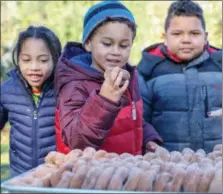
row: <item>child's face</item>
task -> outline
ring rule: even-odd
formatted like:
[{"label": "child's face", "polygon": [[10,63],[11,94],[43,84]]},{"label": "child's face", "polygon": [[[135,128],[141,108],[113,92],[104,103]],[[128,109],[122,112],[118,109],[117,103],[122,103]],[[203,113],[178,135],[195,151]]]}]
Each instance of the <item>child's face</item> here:
[{"label": "child's face", "polygon": [[168,29],[165,35],[164,33],[164,37],[165,41],[164,42],[167,47],[171,52],[184,61],[188,61],[191,60],[201,54],[204,48],[205,44],[207,44],[207,34],[204,30],[201,23],[200,19],[194,16],[176,16],[171,19]]},{"label": "child's face", "polygon": [[133,33],[131,29],[126,25],[128,24],[117,22],[109,22],[98,28],[92,38],[86,42],[85,46],[88,51],[92,53],[92,57],[93,67],[97,69],[102,72],[103,72],[108,68],[114,67],[118,67],[123,68],[126,64],[128,61],[132,45]]},{"label": "child's face", "polygon": [[51,75],[53,68],[53,62],[52,57],[50,51],[42,39],[31,38],[27,38],[29,39],[26,39],[21,47],[21,51],[19,55],[19,65],[22,75],[33,89],[40,89],[40,88],[46,79]]}]

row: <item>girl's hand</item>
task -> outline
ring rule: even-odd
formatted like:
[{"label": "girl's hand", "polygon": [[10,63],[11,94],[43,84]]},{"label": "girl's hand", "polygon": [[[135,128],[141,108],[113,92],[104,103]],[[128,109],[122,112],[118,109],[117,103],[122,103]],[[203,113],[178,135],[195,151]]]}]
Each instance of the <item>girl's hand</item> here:
[{"label": "girl's hand", "polygon": [[116,68],[109,68],[105,70],[104,76],[105,80],[100,90],[100,95],[101,95],[115,102],[118,102],[123,94],[126,90],[129,84],[130,74],[125,70],[118,67],[114,67]]},{"label": "girl's hand", "polygon": [[208,116],[211,117],[215,117],[222,116],[222,109],[219,109],[214,111],[208,112]]}]

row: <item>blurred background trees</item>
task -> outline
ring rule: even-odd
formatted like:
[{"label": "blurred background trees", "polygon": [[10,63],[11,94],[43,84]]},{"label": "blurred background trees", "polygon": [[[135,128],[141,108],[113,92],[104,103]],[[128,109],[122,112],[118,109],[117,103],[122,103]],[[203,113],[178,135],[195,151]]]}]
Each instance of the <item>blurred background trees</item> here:
[{"label": "blurred background trees", "polygon": [[[63,46],[68,41],[81,41],[83,20],[84,15],[88,8],[99,1],[1,1],[1,71],[0,82],[8,77],[6,73],[13,65],[12,64],[11,53],[17,39],[19,32],[26,29],[30,25],[44,25],[52,29],[59,37]],[[158,42],[162,42],[162,37],[164,22],[168,7],[172,1],[122,1],[134,14],[138,27],[137,35],[132,50],[130,62],[131,61],[134,66],[138,63],[141,57],[141,51],[148,45]],[[209,35],[209,43],[217,47],[222,47],[222,1],[197,1],[204,10],[207,28]],[[8,164],[9,137],[8,135],[9,125],[7,124],[4,130],[1,131],[1,182],[9,177]]]},{"label": "blurred background trees", "polygon": [[[11,60],[11,52],[13,48],[19,32],[25,29],[30,25],[45,25],[53,30],[59,37],[63,46],[68,41],[81,41],[83,20],[84,15],[88,8],[99,1],[1,1],[1,80],[7,77],[6,73],[12,65]],[[139,62],[142,49],[151,44],[158,42],[162,42],[162,38],[163,28],[168,6],[170,5],[171,1],[123,1],[124,4],[134,13],[138,27],[137,35],[133,46],[130,61],[135,65]],[[209,43],[218,47],[222,47],[222,1],[197,1],[204,10],[207,27],[209,34]]]}]

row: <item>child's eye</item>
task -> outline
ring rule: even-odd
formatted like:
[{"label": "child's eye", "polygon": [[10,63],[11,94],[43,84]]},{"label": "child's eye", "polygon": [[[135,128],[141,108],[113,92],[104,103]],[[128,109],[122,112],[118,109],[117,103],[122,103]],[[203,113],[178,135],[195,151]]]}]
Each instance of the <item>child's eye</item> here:
[{"label": "child's eye", "polygon": [[124,49],[128,47],[128,45],[120,45],[120,47]]},{"label": "child's eye", "polygon": [[26,63],[30,62],[30,60],[28,59],[22,59],[22,61]]},{"label": "child's eye", "polygon": [[201,33],[197,32],[193,32],[192,35],[199,35]]},{"label": "child's eye", "polygon": [[48,59],[44,59],[46,60],[41,60],[42,63],[44,63],[48,62]]},{"label": "child's eye", "polygon": [[107,47],[111,46],[111,43],[107,43],[103,42],[103,45]]},{"label": "child's eye", "polygon": [[172,35],[177,36],[181,35],[179,34],[181,33],[172,33]]}]

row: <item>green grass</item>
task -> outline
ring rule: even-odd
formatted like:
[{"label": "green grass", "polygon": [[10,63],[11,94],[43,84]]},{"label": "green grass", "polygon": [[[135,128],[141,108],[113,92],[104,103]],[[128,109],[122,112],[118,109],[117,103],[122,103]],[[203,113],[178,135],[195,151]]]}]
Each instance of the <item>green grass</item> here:
[{"label": "green grass", "polygon": [[9,177],[9,134],[8,125],[6,125],[6,126],[1,132],[1,182],[8,179]]},{"label": "green grass", "polygon": [[8,152],[9,148],[9,147],[8,143],[4,144],[1,144],[1,153],[5,153],[4,154]]}]

